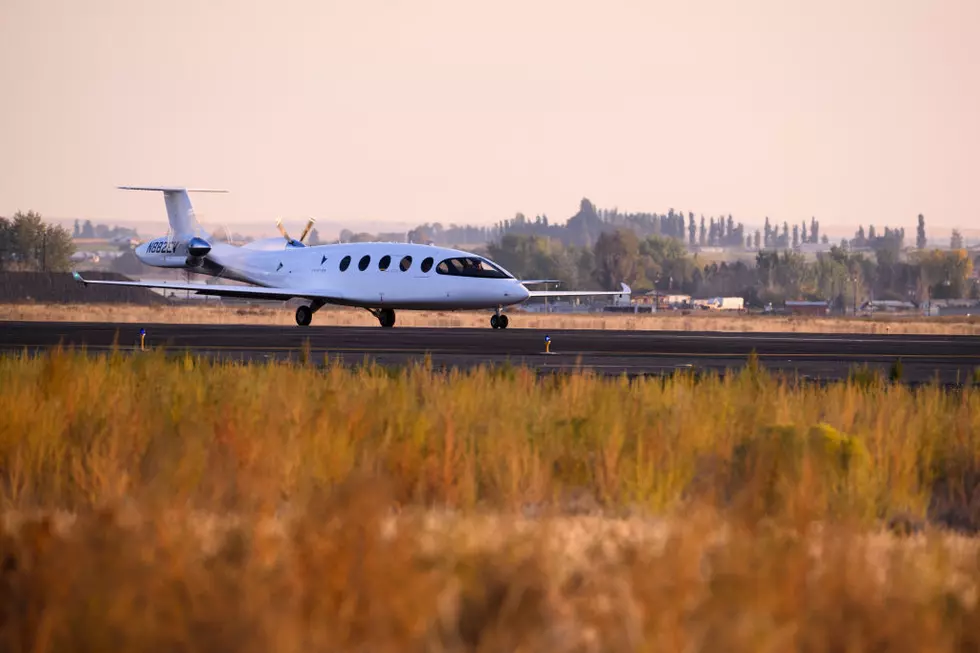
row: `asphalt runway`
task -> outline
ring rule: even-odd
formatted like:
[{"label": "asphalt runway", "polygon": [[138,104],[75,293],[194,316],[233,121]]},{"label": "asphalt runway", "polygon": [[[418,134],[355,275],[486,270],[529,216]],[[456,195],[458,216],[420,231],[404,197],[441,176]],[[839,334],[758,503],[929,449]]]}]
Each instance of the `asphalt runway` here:
[{"label": "asphalt runway", "polygon": [[[649,375],[670,373],[676,370],[727,370],[742,367],[753,350],[766,368],[807,378],[832,380],[846,377],[853,367],[864,364],[887,371],[901,358],[904,381],[918,383],[936,380],[944,384],[967,382],[980,367],[980,338],[969,336],[847,335],[825,334],[570,330],[547,331],[512,327],[506,330],[446,328],[374,327],[207,325],[41,322],[4,322],[0,324],[0,350],[37,352],[62,344],[97,351],[110,349],[115,341],[121,349],[139,351],[139,328],[146,328],[146,346],[176,352],[186,351],[238,360],[299,359],[307,342],[314,361],[323,361],[325,356],[351,365],[371,360],[383,365],[402,365],[429,357],[434,367],[469,367],[487,363],[525,365],[547,372],[588,368],[603,374]],[[545,353],[545,336],[551,336],[550,353]]]}]

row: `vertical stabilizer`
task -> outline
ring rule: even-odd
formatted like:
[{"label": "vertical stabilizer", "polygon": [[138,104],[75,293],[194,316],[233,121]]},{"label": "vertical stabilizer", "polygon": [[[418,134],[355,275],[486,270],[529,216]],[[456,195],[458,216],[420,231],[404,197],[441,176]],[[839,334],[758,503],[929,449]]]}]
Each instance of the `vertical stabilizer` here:
[{"label": "vertical stabilizer", "polygon": [[121,186],[120,189],[127,190],[156,191],[163,193],[173,239],[185,240],[193,237],[208,238],[196,217],[189,196],[189,192],[228,192],[223,190],[201,189],[190,189],[179,187],[145,187]]}]

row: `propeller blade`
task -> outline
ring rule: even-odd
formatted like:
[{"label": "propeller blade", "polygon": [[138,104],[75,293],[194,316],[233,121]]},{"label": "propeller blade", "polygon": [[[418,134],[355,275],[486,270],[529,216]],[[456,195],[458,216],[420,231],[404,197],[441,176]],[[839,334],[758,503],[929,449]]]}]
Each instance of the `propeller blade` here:
[{"label": "propeller blade", "polygon": [[304,242],[306,237],[311,230],[315,222],[315,219],[311,217],[308,222],[305,228],[299,238],[299,242]]},{"label": "propeller blade", "polygon": [[285,229],[282,223],[282,218],[276,220],[276,225],[279,231],[284,238],[287,242],[291,242],[291,239]]}]

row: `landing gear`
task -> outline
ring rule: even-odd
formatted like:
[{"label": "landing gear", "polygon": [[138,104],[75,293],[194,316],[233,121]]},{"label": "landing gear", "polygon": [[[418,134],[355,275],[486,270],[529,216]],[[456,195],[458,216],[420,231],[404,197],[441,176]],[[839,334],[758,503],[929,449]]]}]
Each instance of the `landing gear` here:
[{"label": "landing gear", "polygon": [[388,308],[381,309],[369,309],[370,312],[378,319],[381,326],[387,328],[393,327],[395,323],[395,310]]},{"label": "landing gear", "polygon": [[311,323],[313,314],[324,306],[325,302],[318,300],[314,300],[310,306],[302,305],[297,308],[295,316],[296,321],[299,326],[309,326]]},{"label": "landing gear", "polygon": [[508,325],[509,321],[507,316],[503,314],[494,314],[490,320],[491,327],[495,329],[506,329]]},{"label": "landing gear", "polygon": [[309,326],[312,320],[313,312],[310,307],[303,305],[297,308],[295,317],[296,321],[299,326]]}]

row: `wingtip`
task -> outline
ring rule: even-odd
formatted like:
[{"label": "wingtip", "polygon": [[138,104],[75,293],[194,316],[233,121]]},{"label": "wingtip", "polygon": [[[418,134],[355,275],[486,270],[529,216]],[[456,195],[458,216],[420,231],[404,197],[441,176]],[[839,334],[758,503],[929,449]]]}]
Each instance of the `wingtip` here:
[{"label": "wingtip", "polygon": [[72,276],[73,278],[76,282],[85,283],[85,281],[77,271],[72,271]]}]

